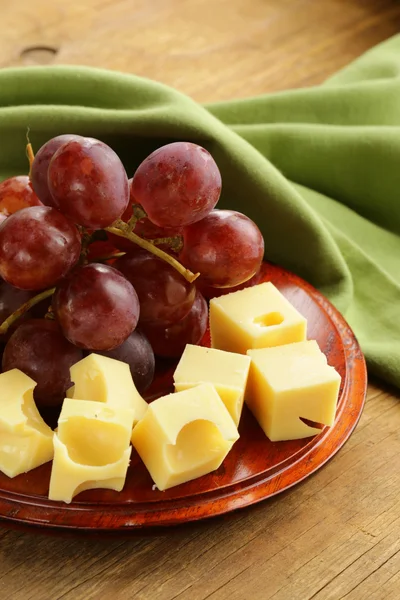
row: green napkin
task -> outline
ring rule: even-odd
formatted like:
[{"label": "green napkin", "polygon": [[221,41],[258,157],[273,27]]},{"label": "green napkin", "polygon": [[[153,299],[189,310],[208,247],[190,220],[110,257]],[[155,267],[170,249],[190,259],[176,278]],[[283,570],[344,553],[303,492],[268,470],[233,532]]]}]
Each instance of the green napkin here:
[{"label": "green napkin", "polygon": [[358,336],[372,372],[400,387],[400,37],[395,37],[369,52],[322,86],[203,106],[174,90],[149,80],[114,72],[77,67],[35,67],[0,70],[0,178],[27,172],[25,149],[27,127],[35,150],[49,138],[60,133],[71,132],[98,137],[111,145],[120,154],[130,177],[140,161],[153,149],[172,140],[191,140],[208,147],[220,167],[223,179],[223,192],[220,205],[244,212],[258,223],[266,239],[266,258],[296,272],[316,286],[341,310]]}]

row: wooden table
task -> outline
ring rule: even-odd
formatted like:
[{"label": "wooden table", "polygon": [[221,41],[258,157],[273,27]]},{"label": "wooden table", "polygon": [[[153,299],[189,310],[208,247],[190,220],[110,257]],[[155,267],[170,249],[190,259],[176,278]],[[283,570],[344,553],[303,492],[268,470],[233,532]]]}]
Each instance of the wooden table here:
[{"label": "wooden table", "polygon": [[[387,600],[400,598],[400,400],[395,391],[375,382],[370,385],[366,408],[354,435],[336,457],[317,474],[285,494],[231,516],[151,537],[76,539],[0,530],[0,598],[14,600],[74,600],[105,599],[170,600],[174,599],[287,600]],[[1,15],[0,66],[53,62],[81,64],[113,68],[158,79],[202,101],[236,98],[297,86],[316,84],[363,52],[400,29],[400,4],[395,0],[73,0],[0,0]]]}]

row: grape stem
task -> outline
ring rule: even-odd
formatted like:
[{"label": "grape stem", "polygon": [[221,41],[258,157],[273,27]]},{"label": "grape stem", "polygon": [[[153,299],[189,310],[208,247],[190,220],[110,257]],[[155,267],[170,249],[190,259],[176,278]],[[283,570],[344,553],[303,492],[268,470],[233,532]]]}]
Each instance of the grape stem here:
[{"label": "grape stem", "polygon": [[54,294],[56,288],[53,287],[38,294],[23,304],[14,312],[6,319],[3,322],[0,327],[0,335],[6,334],[11,326],[16,321],[34,306],[43,300],[50,297]]},{"label": "grape stem", "polygon": [[29,161],[30,170],[29,171],[29,176],[31,175],[31,171],[33,162],[35,157],[34,154],[32,146],[33,145],[29,142],[26,147],[26,151],[27,157]]},{"label": "grape stem", "polygon": [[133,232],[129,231],[129,228],[127,224],[121,220],[116,220],[112,226],[105,228],[108,232],[127,239],[131,241],[169,264],[174,268],[190,283],[194,281],[199,277],[200,273],[193,274],[193,273],[182,265],[174,258],[147,240],[142,238]]},{"label": "grape stem", "polygon": [[182,250],[183,244],[182,236],[178,235],[170,237],[164,237],[147,240],[156,246],[163,245],[168,246],[174,251],[178,253]]},{"label": "grape stem", "polygon": [[141,206],[140,204],[134,204],[132,207],[132,215],[128,222],[127,221],[128,231],[132,232],[135,227],[137,222],[142,219],[148,216],[147,215],[147,214]]}]

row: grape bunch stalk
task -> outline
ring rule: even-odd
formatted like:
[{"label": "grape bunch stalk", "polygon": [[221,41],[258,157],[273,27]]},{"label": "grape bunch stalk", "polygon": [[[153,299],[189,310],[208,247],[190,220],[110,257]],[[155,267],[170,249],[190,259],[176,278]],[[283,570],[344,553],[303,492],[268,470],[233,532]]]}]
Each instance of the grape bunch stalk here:
[{"label": "grape bunch stalk", "polygon": [[137,167],[131,179],[116,152],[101,140],[66,133],[51,139],[42,146],[35,156],[29,143],[30,173],[9,178],[0,184],[0,338],[3,372],[17,367],[36,381],[35,399],[39,407],[60,406],[67,390],[72,384],[68,369],[85,355],[96,352],[128,363],[136,386],[142,394],[152,384],[156,358],[179,358],[187,343],[198,344],[204,336],[208,321],[208,298],[253,283],[263,259],[264,243],[260,230],[250,218],[236,211],[215,209],[221,193],[221,174],[215,161],[207,150],[191,142],[176,142],[158,148]]}]

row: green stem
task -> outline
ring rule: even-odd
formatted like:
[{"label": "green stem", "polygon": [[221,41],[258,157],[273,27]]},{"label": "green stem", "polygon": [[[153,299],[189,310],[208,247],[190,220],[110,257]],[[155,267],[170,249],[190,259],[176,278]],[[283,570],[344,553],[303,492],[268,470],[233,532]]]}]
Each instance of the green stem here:
[{"label": "green stem", "polygon": [[22,305],[3,322],[0,327],[0,335],[6,334],[8,330],[14,323],[16,321],[34,306],[43,300],[50,297],[54,294],[56,288],[51,288],[40,293],[32,298]]},{"label": "green stem", "polygon": [[29,142],[26,147],[26,151],[27,157],[29,161],[29,178],[31,175],[31,171],[33,162],[35,157],[34,154],[32,146],[33,145]]},{"label": "green stem", "polygon": [[134,233],[128,230],[128,225],[121,220],[116,220],[112,226],[105,228],[106,231],[129,240],[168,263],[174,268],[190,283],[194,281],[199,277],[200,273],[194,274],[183,266],[174,258],[147,240],[142,238]]},{"label": "green stem", "polygon": [[134,204],[132,208],[132,215],[128,222],[127,223],[128,228],[127,231],[132,232],[134,229],[138,221],[148,216],[147,215],[147,214],[141,206],[140,204]]}]

